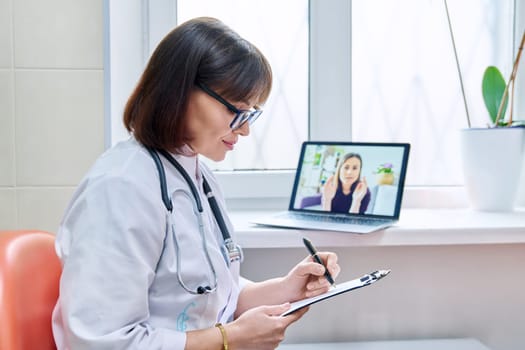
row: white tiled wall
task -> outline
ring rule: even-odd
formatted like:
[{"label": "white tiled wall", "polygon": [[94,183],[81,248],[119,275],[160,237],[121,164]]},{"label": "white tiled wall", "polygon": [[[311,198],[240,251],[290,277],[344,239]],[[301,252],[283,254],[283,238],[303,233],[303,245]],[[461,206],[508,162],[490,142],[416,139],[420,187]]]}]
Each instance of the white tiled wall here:
[{"label": "white tiled wall", "polygon": [[63,212],[79,180],[104,148],[103,32],[103,0],[52,0],[43,2],[38,0],[0,0],[0,230],[11,229],[39,229],[56,232]]},{"label": "white tiled wall", "polygon": [[17,227],[16,206],[16,201],[15,190],[3,187],[0,187],[0,221],[1,225],[0,230],[14,229]]},{"label": "white tiled wall", "polygon": [[72,187],[43,187],[39,188],[22,188],[17,190],[17,197],[16,199],[18,211],[18,227],[26,229],[39,229],[43,227],[52,232],[56,232],[56,228],[66,206],[74,191]]},{"label": "white tiled wall", "polygon": [[14,163],[14,133],[13,92],[13,74],[11,69],[0,69],[0,152],[0,157],[1,161],[0,172],[0,186],[14,186],[15,182]]},{"label": "white tiled wall", "polygon": [[99,70],[21,70],[16,73],[15,103],[16,107],[15,117],[16,139],[16,164],[17,184],[21,186],[45,186],[76,185],[92,161],[100,152],[104,143],[103,132],[103,97],[101,90],[103,83],[103,73]]},{"label": "white tiled wall", "polygon": [[14,20],[14,48],[17,67],[31,68],[40,67],[94,69],[101,69],[103,60],[103,43],[102,0],[56,0],[50,1],[28,0],[13,0]]},{"label": "white tiled wall", "polygon": [[12,66],[13,47],[12,42],[12,12],[11,7],[12,5],[11,0],[0,0],[0,69],[13,67]]}]

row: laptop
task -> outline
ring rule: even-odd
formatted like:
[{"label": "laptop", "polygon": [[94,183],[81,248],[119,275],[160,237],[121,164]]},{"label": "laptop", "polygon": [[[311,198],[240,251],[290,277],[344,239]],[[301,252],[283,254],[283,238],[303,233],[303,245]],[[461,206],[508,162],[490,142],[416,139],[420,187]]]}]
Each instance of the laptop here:
[{"label": "laptop", "polygon": [[325,142],[306,141],[302,145],[288,210],[269,216],[256,219],[251,222],[258,225],[313,230],[325,230],[358,233],[368,233],[388,227],[396,223],[399,219],[410,147],[407,143],[326,142]]}]

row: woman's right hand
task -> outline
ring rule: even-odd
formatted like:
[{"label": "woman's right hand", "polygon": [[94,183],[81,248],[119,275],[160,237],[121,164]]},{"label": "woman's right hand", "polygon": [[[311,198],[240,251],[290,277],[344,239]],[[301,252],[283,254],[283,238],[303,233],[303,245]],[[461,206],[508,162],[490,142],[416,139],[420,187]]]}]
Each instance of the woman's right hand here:
[{"label": "woman's right hand", "polygon": [[335,179],[333,175],[331,175],[324,184],[322,198],[323,208],[329,210],[331,209],[331,202],[333,199],[335,195],[337,187],[337,181],[335,181]]},{"label": "woman's right hand", "polygon": [[262,306],[256,307],[246,311],[236,320],[224,326],[227,334],[228,340],[232,349],[241,349],[274,350],[283,341],[286,330],[288,326],[302,317],[309,308],[303,308],[285,317],[279,316],[290,308],[290,304],[286,303],[280,305]]}]

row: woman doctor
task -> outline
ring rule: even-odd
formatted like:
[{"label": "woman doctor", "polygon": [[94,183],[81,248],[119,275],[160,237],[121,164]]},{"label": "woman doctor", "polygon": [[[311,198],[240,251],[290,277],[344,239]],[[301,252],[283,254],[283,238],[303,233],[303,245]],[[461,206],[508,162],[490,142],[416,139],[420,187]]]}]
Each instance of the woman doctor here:
[{"label": "woman doctor", "polygon": [[[233,150],[240,136],[248,136],[251,124],[262,112],[261,107],[270,93],[272,77],[269,64],[259,50],[216,19],[198,18],[181,24],[165,37],[153,54],[125,108],[124,122],[132,138],[116,145],[101,156],[83,179],[67,209],[57,235],[56,248],[63,265],[59,298],[53,314],[53,329],[58,349],[275,349],[283,339],[286,328],[301,317],[306,309],[281,317],[291,302],[326,292],[330,286],[323,276],[325,268],[308,257],[296,265],[286,276],[261,282],[250,282],[239,278],[240,252],[233,242],[226,250],[224,230],[232,232],[232,226],[225,212],[224,201],[213,174],[199,159],[199,154],[215,161],[223,160],[227,152]],[[319,253],[330,273],[336,277],[339,272],[336,254]]]}]

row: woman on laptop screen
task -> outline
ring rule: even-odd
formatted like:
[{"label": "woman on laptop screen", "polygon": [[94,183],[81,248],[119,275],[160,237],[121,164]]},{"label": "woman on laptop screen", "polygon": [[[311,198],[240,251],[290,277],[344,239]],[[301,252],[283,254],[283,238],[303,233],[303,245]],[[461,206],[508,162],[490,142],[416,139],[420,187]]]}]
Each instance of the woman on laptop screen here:
[{"label": "woman on laptop screen", "polygon": [[361,156],[356,153],[347,153],[340,160],[335,174],[328,178],[322,190],[322,205],[324,210],[333,212],[344,213],[357,213],[361,214],[365,213],[370,202],[371,196],[365,177],[361,178],[362,162]]}]

